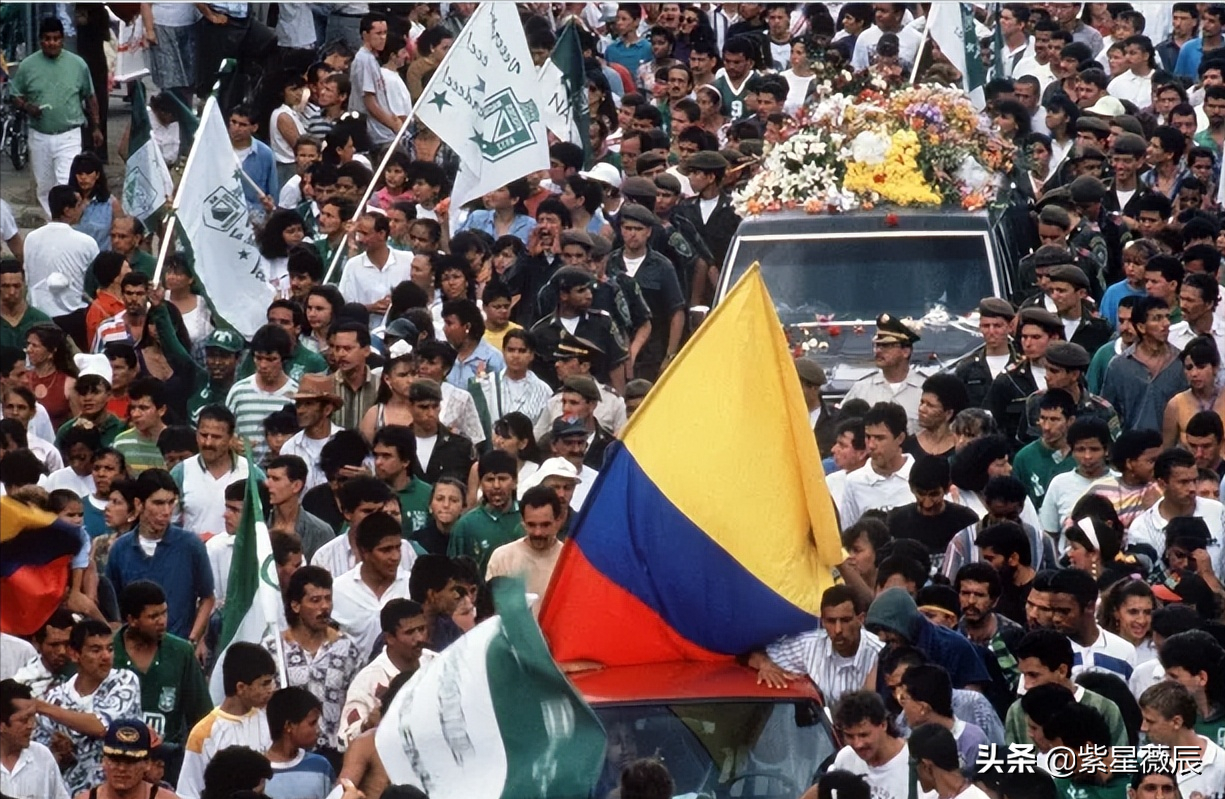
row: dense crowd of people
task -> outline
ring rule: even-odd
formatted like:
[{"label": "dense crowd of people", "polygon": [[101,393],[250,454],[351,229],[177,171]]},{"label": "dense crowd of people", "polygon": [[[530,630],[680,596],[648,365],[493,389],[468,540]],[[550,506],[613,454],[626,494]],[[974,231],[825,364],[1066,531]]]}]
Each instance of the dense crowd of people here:
[{"label": "dense crowd of people", "polygon": [[[538,610],[561,552],[616,438],[703,319],[740,220],[730,198],[796,125],[815,82],[840,69],[961,86],[962,75],[923,35],[928,3],[590,3],[518,3],[535,66],[547,61],[563,25],[576,25],[585,63],[589,141],[551,143],[549,169],[514,180],[463,209],[449,204],[459,157],[410,112],[478,4],[143,3],[126,21],[141,20],[155,89],[149,111],[159,155],[176,171],[191,148],[183,115],[211,92],[222,58],[238,59],[223,111],[274,301],[249,341],[215,313],[194,264],[209,252],[159,254],[162,231],[132,216],[107,170],[130,142],[107,143],[107,64],[93,56],[111,29],[83,4],[38,22],[39,46],[13,70],[9,93],[30,124],[31,167],[46,223],[23,235],[0,200],[0,362],[0,482],[5,495],[49,511],[81,531],[63,604],[29,641],[5,634],[0,655],[0,789],[7,798],[222,799],[259,792],[276,799],[418,797],[417,789],[388,785],[372,735],[398,688],[493,611],[487,581],[518,574]],[[1014,296],[983,298],[973,317],[984,343],[948,372],[919,372],[922,332],[880,307],[872,344],[877,370],[833,403],[822,366],[805,354],[795,364],[848,556],[820,603],[820,627],[740,654],[760,682],[779,688],[809,677],[821,692],[844,746],[806,795],[827,799],[1225,798],[1225,441],[1222,160],[1225,143],[1225,5],[1185,3],[1005,3],[975,8],[989,123],[1016,149],[1009,202],[1023,216]],[[254,473],[284,601],[279,634],[218,651],[234,547]],[[672,797],[666,762],[620,762],[620,799]],[[1006,745],[1025,745],[1032,769],[990,768]],[[379,174],[375,168],[405,122],[408,130]],[[1180,755],[1136,758],[1141,743]],[[1068,769],[1056,764],[1061,749],[1079,753]]]}]

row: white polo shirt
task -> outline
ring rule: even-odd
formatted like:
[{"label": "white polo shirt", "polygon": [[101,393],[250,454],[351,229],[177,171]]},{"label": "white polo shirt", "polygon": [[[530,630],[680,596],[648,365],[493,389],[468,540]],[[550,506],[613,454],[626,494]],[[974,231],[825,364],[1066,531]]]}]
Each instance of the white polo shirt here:
[{"label": "white polo shirt", "polygon": [[24,263],[29,289],[29,301],[32,306],[53,317],[62,316],[87,307],[84,290],[86,272],[99,251],[97,243],[92,237],[62,222],[51,222],[30,232],[24,242]]},{"label": "white polo shirt", "polygon": [[197,455],[176,465],[171,473],[181,490],[177,524],[185,529],[198,535],[225,535],[224,510],[224,496],[226,487],[235,481],[247,479],[248,465],[245,458],[232,457],[233,467],[219,478],[214,478],[205,465],[201,456]]},{"label": "white polo shirt", "polygon": [[[1210,537],[1207,549],[1218,577],[1225,577],[1225,505],[1215,500],[1197,497],[1195,507],[1192,516],[1201,518],[1205,521]],[[1165,552],[1165,531],[1169,521],[1159,513],[1165,499],[1161,499],[1136,517],[1128,529],[1127,537],[1129,544],[1146,544],[1153,547],[1158,554]]]},{"label": "white polo shirt", "polygon": [[[375,265],[365,253],[348,259],[345,264],[338,288],[348,302],[357,302],[368,305],[390,295],[391,289],[400,283],[410,279],[412,252],[389,249],[387,260],[382,269]],[[370,314],[370,329],[377,327],[382,321],[382,314]]]},{"label": "white polo shirt", "polygon": [[395,580],[378,598],[362,580],[360,566],[356,566],[335,579],[333,585],[333,607],[332,618],[344,632],[353,637],[364,657],[368,657],[380,633],[380,614],[383,607],[394,598],[409,599],[409,570],[402,566],[398,571]]},{"label": "white polo shirt", "polygon": [[840,520],[843,529],[853,524],[869,509],[887,510],[914,502],[908,480],[910,471],[914,464],[913,456],[906,453],[901,469],[888,476],[879,475],[873,468],[870,460],[863,466],[846,476],[842,502],[839,506]]}]

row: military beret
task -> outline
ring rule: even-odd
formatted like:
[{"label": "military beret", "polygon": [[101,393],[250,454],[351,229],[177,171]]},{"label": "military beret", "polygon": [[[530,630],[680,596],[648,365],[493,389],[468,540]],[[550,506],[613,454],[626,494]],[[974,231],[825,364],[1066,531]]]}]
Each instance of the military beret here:
[{"label": "military beret", "polygon": [[570,391],[579,395],[589,402],[599,402],[602,398],[597,384],[594,379],[587,375],[571,375],[564,380],[562,384],[563,390]]},{"label": "military beret", "polygon": [[1112,148],[1112,153],[1120,155],[1130,155],[1140,157],[1145,157],[1147,150],[1147,143],[1143,137],[1134,133],[1129,132],[1125,132],[1118,135]]},{"label": "military beret", "polygon": [[1111,121],[1112,127],[1117,127],[1126,132],[1143,137],[1143,128],[1138,119],[1134,116],[1127,114],[1122,114],[1114,117]]},{"label": "military beret", "polygon": [[1075,127],[1077,132],[1088,132],[1099,133],[1104,137],[1108,136],[1110,132],[1109,124],[1106,120],[1099,117],[1082,115],[1077,119]]},{"label": "military beret", "polygon": [[1073,201],[1079,203],[1087,203],[1100,202],[1106,195],[1108,190],[1103,182],[1098,178],[1088,175],[1082,175],[1071,182],[1069,189]]},{"label": "military beret", "polygon": [[728,159],[718,152],[712,151],[700,151],[690,156],[685,162],[685,171],[709,171],[726,170],[730,165]]},{"label": "military beret", "polygon": [[629,381],[622,392],[625,400],[644,398],[648,393],[653,385],[650,381],[640,378]]},{"label": "military beret", "polygon": [[585,231],[580,229],[567,229],[562,232],[560,239],[562,245],[573,244],[581,246],[589,252],[591,251],[594,245],[591,235]]},{"label": "military beret", "polygon": [[636,176],[627,178],[623,181],[621,189],[622,193],[629,197],[649,197],[654,198],[657,194],[657,190],[654,183],[651,179]]},{"label": "military beret", "polygon": [[659,224],[659,219],[646,207],[636,203],[624,203],[620,211],[620,217],[622,221],[628,220],[636,222],[649,227]]},{"label": "military beret", "polygon": [[654,176],[654,182],[658,190],[680,195],[682,188],[679,180],[675,175],[665,172]]},{"label": "military beret", "polygon": [[810,385],[818,387],[824,385],[827,381],[825,373],[822,367],[815,361],[809,358],[802,357],[796,359],[795,363],[798,375],[801,381]]},{"label": "military beret", "polygon": [[1019,326],[1030,324],[1038,326],[1050,334],[1062,333],[1064,329],[1062,321],[1054,314],[1041,307],[1030,307],[1021,310],[1019,314]]},{"label": "military beret", "polygon": [[1044,207],[1040,210],[1038,220],[1040,224],[1054,225],[1065,230],[1071,229],[1071,218],[1068,211],[1060,205],[1052,204]]},{"label": "military beret", "polygon": [[1085,348],[1078,344],[1062,341],[1050,343],[1045,354],[1045,358],[1048,363],[1067,369],[1086,370],[1090,364],[1091,357]]},{"label": "military beret", "polygon": [[594,283],[595,279],[592,274],[579,267],[563,267],[557,271],[553,277],[554,284],[558,291],[568,291],[574,288],[588,286]]},{"label": "military beret", "polygon": [[591,237],[592,241],[591,258],[597,260],[608,256],[612,248],[611,242],[601,234],[596,234]]},{"label": "military beret", "polygon": [[907,326],[899,319],[887,313],[883,313],[877,316],[876,325],[877,330],[873,338],[873,343],[895,343],[909,346],[920,340],[919,334]]},{"label": "military beret", "polygon": [[636,160],[636,168],[639,174],[661,166],[666,166],[667,162],[666,157],[658,153],[652,152],[647,152],[639,156]]},{"label": "military beret", "polygon": [[409,402],[427,401],[431,400],[441,402],[442,400],[442,391],[439,383],[430,379],[419,378],[414,379],[409,389]]},{"label": "military beret", "polygon": [[1010,320],[1014,318],[1016,313],[1015,309],[1011,303],[1004,299],[992,297],[988,297],[981,300],[978,307],[978,312],[981,317],[998,318]]},{"label": "military beret", "polygon": [[1074,263],[1074,257],[1070,250],[1059,245],[1050,244],[1039,247],[1033,255],[1033,263],[1035,267],[1046,267]]},{"label": "military beret", "polygon": [[1079,267],[1071,264],[1061,264],[1053,267],[1047,274],[1049,280],[1053,282],[1067,282],[1075,288],[1088,290],[1089,286],[1089,281],[1087,276],[1083,270]]}]

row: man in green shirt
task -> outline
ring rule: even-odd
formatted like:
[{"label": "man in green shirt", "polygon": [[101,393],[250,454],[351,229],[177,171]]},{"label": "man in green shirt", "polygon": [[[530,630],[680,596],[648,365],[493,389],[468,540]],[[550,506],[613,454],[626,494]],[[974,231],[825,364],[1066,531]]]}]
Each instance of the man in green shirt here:
[{"label": "man in green shirt", "polygon": [[1071,449],[1067,442],[1067,430],[1075,419],[1075,403],[1068,393],[1060,389],[1051,389],[1044,394],[1039,404],[1038,425],[1041,437],[1023,447],[1014,458],[1013,475],[1023,483],[1036,509],[1041,507],[1048,486],[1055,475],[1075,469],[1077,463],[1070,456]]},{"label": "man in green shirt", "polygon": [[481,574],[485,573],[490,555],[497,547],[522,537],[520,513],[515,499],[518,467],[514,456],[500,450],[493,450],[484,454],[478,462],[478,473],[482,498],[481,503],[463,515],[456,523],[451,533],[447,554],[452,558],[465,555],[476,560]]},{"label": "man in green shirt", "polygon": [[39,25],[40,51],[25,58],[11,81],[12,102],[17,109],[24,112],[30,119],[30,157],[40,203],[49,216],[48,195],[53,186],[68,184],[71,161],[81,152],[80,128],[87,122],[83,105],[87,109],[93,147],[101,148],[104,138],[100,125],[99,108],[90,72],[84,60],[75,54],[64,50],[64,28],[58,17],[44,17]]},{"label": "man in green shirt", "polygon": [[141,687],[141,704],[146,724],[162,738],[166,764],[165,779],[172,784],[177,782],[183,754],[183,746],[192,727],[213,709],[206,680],[195,655],[195,647],[189,642],[167,632],[167,600],[161,587],[153,581],[139,580],[126,586],[120,597],[121,614],[125,623],[114,635],[114,669],[127,669],[137,674]]},{"label": "man in green shirt", "polygon": [[163,382],[153,377],[141,377],[132,381],[128,388],[128,412],[132,427],[116,436],[113,447],[125,456],[128,468],[134,476],[150,468],[166,469],[165,460],[157,444],[159,436],[166,426],[163,420],[166,411],[165,388]]},{"label": "man in green shirt", "polygon": [[1056,777],[1055,783],[1061,799],[1129,799],[1130,769],[1121,766],[1116,772],[1114,764],[1115,745],[1121,749],[1124,745],[1115,740],[1112,747],[1111,735],[1106,723],[1098,711],[1082,703],[1069,703],[1052,717],[1042,728],[1053,747],[1065,747],[1076,753],[1074,761],[1068,764],[1072,775]]},{"label": "man in green shirt", "polygon": [[416,438],[411,428],[403,425],[386,425],[377,431],[374,437],[372,450],[374,459],[375,475],[386,483],[396,493],[401,509],[401,523],[405,538],[412,540],[417,532],[426,526],[429,520],[429,507],[432,490],[430,484],[413,475],[416,446]]},{"label": "man in green shirt", "polygon": [[[1029,691],[1041,685],[1052,684],[1061,686],[1072,692],[1076,702],[1098,712],[1110,738],[1104,742],[1106,746],[1124,746],[1129,744],[1127,732],[1119,709],[1112,701],[1075,683],[1070,676],[1073,666],[1073,653],[1070,638],[1054,630],[1045,628],[1030,631],[1017,645],[1014,652],[1025,690]],[[1007,743],[1029,744],[1034,742],[1029,730],[1029,719],[1022,706],[1022,699],[1017,699],[1008,710],[1005,721],[1005,736]]]},{"label": "man in green shirt", "polygon": [[239,357],[245,347],[244,339],[236,331],[219,329],[211,333],[205,344],[205,369],[196,368],[195,389],[187,403],[187,412],[192,423],[196,422],[200,409],[209,404],[223,403],[235,381]]},{"label": "man in green shirt", "polygon": [[25,350],[27,333],[34,325],[42,323],[52,323],[51,317],[32,306],[27,302],[25,273],[21,262],[14,259],[2,259],[0,263],[0,346]]}]

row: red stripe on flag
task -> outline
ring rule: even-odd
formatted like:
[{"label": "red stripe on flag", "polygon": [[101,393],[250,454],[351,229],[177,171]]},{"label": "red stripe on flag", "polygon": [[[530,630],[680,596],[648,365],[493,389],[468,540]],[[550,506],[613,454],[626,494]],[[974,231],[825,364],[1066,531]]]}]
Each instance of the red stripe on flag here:
[{"label": "red stripe on flag", "polygon": [[67,587],[71,556],[64,556],[44,565],[22,567],[8,577],[0,579],[0,631],[13,635],[22,636],[31,635],[38,631],[64,600]]},{"label": "red stripe on flag", "polygon": [[[703,661],[722,661],[730,658],[692,643],[680,635],[649,607],[594,568],[574,542],[567,542],[555,570],[546,597],[583,597],[583,605],[599,612],[588,614],[565,613],[565,635],[549,636],[561,617],[560,604],[546,600],[538,620],[557,662],[595,661],[605,666],[613,666],[676,660]],[[615,635],[618,647],[607,647],[607,641]]]}]

